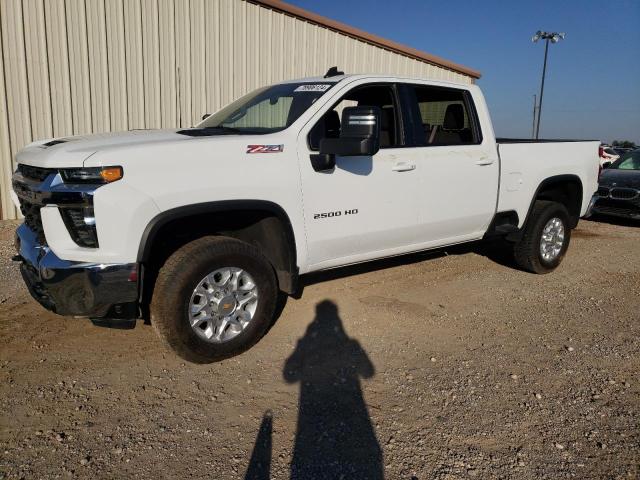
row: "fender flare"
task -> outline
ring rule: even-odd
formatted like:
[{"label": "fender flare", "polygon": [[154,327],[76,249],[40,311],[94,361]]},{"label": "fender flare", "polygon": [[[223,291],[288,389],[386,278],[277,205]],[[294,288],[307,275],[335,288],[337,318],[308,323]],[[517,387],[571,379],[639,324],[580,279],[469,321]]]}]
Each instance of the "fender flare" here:
[{"label": "fender flare", "polygon": [[[540,192],[546,187],[554,183],[571,182],[577,183],[579,187],[579,191],[580,203],[577,217],[579,218],[582,206],[583,194],[584,190],[582,181],[578,175],[572,174],[563,174],[549,177],[543,180],[536,189],[531,201],[521,230],[525,229],[528,222],[536,200]],[[570,228],[575,228],[575,224]]]},{"label": "fender flare", "polygon": [[146,226],[140,241],[137,257],[137,261],[142,263],[148,260],[153,243],[156,236],[163,226],[173,220],[194,215],[210,213],[214,214],[226,212],[247,210],[256,211],[262,211],[272,214],[280,220],[284,226],[284,234],[290,250],[288,270],[293,279],[297,279],[298,272],[297,261],[297,251],[292,224],[288,215],[281,206],[271,201],[246,199],[244,200],[226,200],[186,205],[164,211],[155,216]]}]

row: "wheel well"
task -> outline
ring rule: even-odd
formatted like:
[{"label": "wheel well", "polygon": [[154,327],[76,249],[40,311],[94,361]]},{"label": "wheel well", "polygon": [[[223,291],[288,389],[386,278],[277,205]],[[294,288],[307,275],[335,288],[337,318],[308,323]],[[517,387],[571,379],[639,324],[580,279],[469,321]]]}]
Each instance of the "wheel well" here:
[{"label": "wheel well", "polygon": [[578,223],[582,206],[583,193],[582,184],[578,177],[571,175],[553,177],[546,180],[540,185],[533,200],[548,200],[557,202],[563,204],[569,212],[571,223],[570,227],[575,228]]},{"label": "wheel well", "polygon": [[295,293],[297,286],[296,248],[291,225],[285,213],[272,209],[241,208],[223,209],[218,206],[209,208],[197,207],[177,210],[163,213],[146,228],[137,258],[143,267],[143,286],[141,294],[143,309],[149,304],[158,272],[172,253],[184,245],[202,236],[215,235],[232,237],[256,246],[270,262],[276,274],[280,290],[291,294]]}]

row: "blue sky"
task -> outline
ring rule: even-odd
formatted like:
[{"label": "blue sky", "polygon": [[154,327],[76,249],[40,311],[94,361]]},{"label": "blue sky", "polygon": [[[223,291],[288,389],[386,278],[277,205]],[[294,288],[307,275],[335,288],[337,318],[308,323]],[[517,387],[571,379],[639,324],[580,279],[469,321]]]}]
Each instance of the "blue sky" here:
[{"label": "blue sky", "polygon": [[539,92],[544,49],[543,41],[533,45],[531,38],[537,30],[566,32],[566,39],[550,47],[541,123],[540,137],[600,139],[604,141],[627,139],[640,144],[640,0],[498,1],[394,0],[288,0],[292,4],[361,29],[470,67],[480,71],[482,76],[478,83],[482,88],[488,101],[497,136],[531,137],[533,95]]}]

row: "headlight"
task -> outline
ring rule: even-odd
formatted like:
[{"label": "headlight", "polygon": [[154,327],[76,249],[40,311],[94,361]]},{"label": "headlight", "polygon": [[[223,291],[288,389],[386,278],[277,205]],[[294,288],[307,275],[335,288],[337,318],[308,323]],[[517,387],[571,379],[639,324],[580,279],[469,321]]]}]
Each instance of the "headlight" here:
[{"label": "headlight", "polygon": [[87,184],[101,184],[110,183],[118,180],[123,177],[123,169],[119,166],[111,166],[107,167],[74,168],[68,169],[61,169],[60,172],[63,179],[66,183]]}]

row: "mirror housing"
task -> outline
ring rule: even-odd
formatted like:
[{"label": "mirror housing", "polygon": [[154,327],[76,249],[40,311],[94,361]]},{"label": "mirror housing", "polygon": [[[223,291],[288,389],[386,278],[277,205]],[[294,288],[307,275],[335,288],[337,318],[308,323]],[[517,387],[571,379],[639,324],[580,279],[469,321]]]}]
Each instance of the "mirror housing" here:
[{"label": "mirror housing", "polygon": [[371,106],[359,106],[355,107],[345,107],[342,113],[340,138],[325,138],[320,141],[320,155],[361,156],[370,156],[374,155],[379,151],[381,111],[379,107]]},{"label": "mirror housing", "polygon": [[323,153],[318,154],[314,154],[310,155],[311,164],[313,169],[317,172],[330,172],[334,170],[336,163],[335,155],[331,154]]},{"label": "mirror housing", "polygon": [[205,120],[210,116],[212,115],[210,113],[206,113],[202,115],[202,120]]}]

